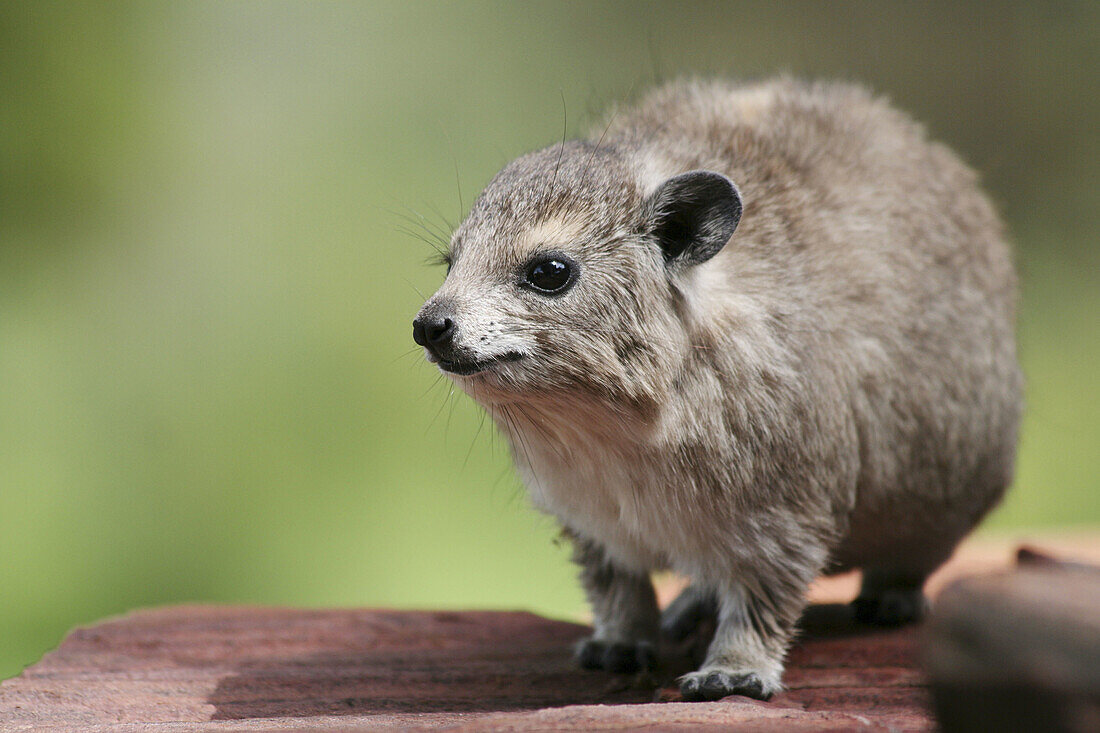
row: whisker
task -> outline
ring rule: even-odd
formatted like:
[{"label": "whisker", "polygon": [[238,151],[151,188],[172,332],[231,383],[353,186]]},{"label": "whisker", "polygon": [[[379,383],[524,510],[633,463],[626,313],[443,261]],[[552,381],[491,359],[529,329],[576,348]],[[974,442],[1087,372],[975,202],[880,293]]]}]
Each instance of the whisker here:
[{"label": "whisker", "polygon": [[[505,466],[497,475],[493,482],[492,487],[494,493],[500,488],[500,484],[503,479],[510,474],[515,477],[512,466],[505,465]],[[520,491],[519,481],[512,484],[511,501],[513,502],[518,498]]]},{"label": "whisker", "polygon": [[455,392],[455,387],[452,381],[447,400],[449,404],[449,408],[444,430],[445,434],[449,434],[452,418],[453,418],[456,401],[454,394]]},{"label": "whisker", "polygon": [[[425,228],[431,228],[443,241],[449,241],[451,230],[448,222],[444,218],[443,225],[407,206],[405,207],[422,221]],[[435,208],[427,202],[423,202],[431,209]],[[439,215],[437,211],[433,211],[438,217]]]},{"label": "whisker", "polygon": [[[582,175],[582,180],[586,180],[592,165],[594,158],[600,149],[605,138],[608,132],[617,118],[622,107],[621,105],[615,105],[610,117],[595,146],[589,155]],[[632,95],[636,82],[632,82],[627,94],[627,99]]]},{"label": "whisker", "polygon": [[466,453],[463,463],[463,469],[465,469],[467,465],[477,440],[480,435],[485,423],[486,417],[486,413],[483,409],[481,413],[481,418],[479,422],[477,430]]},{"label": "whisker", "polygon": [[594,159],[600,148],[607,133],[617,117],[618,111],[617,107],[613,112],[599,139],[587,158],[584,169],[582,173],[582,180],[586,180]]},{"label": "whisker", "polygon": [[441,227],[439,223],[432,220],[420,213],[412,209],[406,205],[405,208],[411,213],[407,215],[399,212],[394,212],[394,215],[401,217],[408,222],[421,228],[425,233],[445,246],[449,246],[451,232],[445,227]]},{"label": "whisker", "polygon": [[440,230],[435,222],[432,222],[422,215],[406,206],[404,207],[411,213],[406,213],[390,209],[384,209],[390,215],[402,219],[407,223],[420,228],[426,235],[444,245],[449,244],[449,233]]},{"label": "whisker", "polygon": [[412,288],[421,299],[426,299],[422,292],[409,280],[402,276],[401,279]]},{"label": "whisker", "polygon": [[563,131],[562,138],[553,175],[551,180],[549,192],[547,199],[552,200],[554,193],[558,174],[563,154],[566,141],[568,126],[568,121],[566,103],[563,90],[559,89],[562,104],[563,114]]},{"label": "whisker", "polygon": [[413,355],[419,351],[421,347],[414,347],[405,352],[400,354],[392,359],[389,363],[391,365],[402,359],[406,358]]},{"label": "whisker", "polygon": [[443,410],[447,406],[448,398],[446,393],[439,407],[434,414],[425,431],[425,436],[429,433],[431,429],[435,424]]},{"label": "whisker", "polygon": [[439,219],[442,224],[440,227],[441,230],[447,232],[448,243],[452,234],[456,226],[440,211],[438,207],[431,203],[425,201],[425,204],[432,213]]},{"label": "whisker", "polygon": [[422,399],[428,394],[439,384],[443,377],[442,372],[438,372],[436,378],[432,383],[417,399]]},{"label": "whisker", "polygon": [[455,179],[457,188],[459,203],[459,219],[464,215],[465,208],[462,191],[461,180],[457,158],[454,151],[454,146],[451,138],[445,127],[440,123],[441,129],[448,142],[448,146],[454,167]]},{"label": "whisker", "polygon": [[526,419],[527,423],[535,429],[543,439],[546,445],[550,447],[561,461],[565,461],[564,457],[558,448],[558,441],[552,438],[543,425],[537,420],[533,418],[521,405],[517,404],[516,409],[521,412]]},{"label": "whisker", "polygon": [[440,241],[436,238],[430,235],[411,229],[404,225],[400,224],[393,224],[392,226],[395,231],[417,239],[428,244],[437,252],[440,252]]},{"label": "whisker", "polygon": [[538,485],[540,492],[542,489],[541,479],[540,481],[535,470],[534,465],[530,459],[530,454],[523,433],[516,428],[514,417],[506,407],[501,406],[501,412],[510,429],[510,432],[514,439],[513,445],[517,444],[524,457],[524,461],[534,481]]},{"label": "whisker", "polygon": [[399,225],[394,225],[394,230],[400,233],[423,242],[433,249],[437,258],[444,258],[448,256],[437,241],[429,239],[418,233]]}]

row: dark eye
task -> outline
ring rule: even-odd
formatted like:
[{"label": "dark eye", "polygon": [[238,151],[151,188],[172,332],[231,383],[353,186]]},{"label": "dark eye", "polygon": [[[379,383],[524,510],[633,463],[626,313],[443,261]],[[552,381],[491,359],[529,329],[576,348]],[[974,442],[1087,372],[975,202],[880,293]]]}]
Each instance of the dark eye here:
[{"label": "dark eye", "polygon": [[558,255],[541,257],[532,261],[527,267],[525,274],[525,284],[537,291],[548,294],[555,294],[563,292],[573,283],[576,267],[568,258]]}]

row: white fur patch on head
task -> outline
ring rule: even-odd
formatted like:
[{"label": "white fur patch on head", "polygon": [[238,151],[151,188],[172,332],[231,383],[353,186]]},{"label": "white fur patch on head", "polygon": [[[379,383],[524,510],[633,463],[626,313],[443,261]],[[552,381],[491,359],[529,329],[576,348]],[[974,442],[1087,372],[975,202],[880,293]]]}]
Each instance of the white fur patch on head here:
[{"label": "white fur patch on head", "polygon": [[648,197],[654,193],[672,176],[679,172],[676,166],[664,155],[658,150],[651,150],[647,149],[644,154],[635,156],[635,162],[638,183],[643,196]]},{"label": "white fur patch on head", "polygon": [[578,216],[565,213],[538,222],[523,232],[517,239],[516,246],[519,253],[528,254],[541,250],[558,249],[568,249],[569,245],[583,238],[585,234],[585,224]]},{"label": "white fur patch on head", "polygon": [[691,317],[705,323],[709,314],[720,311],[736,300],[744,300],[744,307],[755,308],[760,307],[750,298],[746,298],[736,290],[729,273],[722,265],[721,261],[717,262],[712,260],[678,274],[678,280],[682,282],[681,292]]}]

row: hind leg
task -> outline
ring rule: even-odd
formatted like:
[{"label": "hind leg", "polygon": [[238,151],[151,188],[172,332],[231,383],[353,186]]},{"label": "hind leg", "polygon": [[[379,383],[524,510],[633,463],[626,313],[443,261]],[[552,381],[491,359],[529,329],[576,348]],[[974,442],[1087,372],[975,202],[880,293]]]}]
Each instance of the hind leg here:
[{"label": "hind leg", "polygon": [[858,597],[852,602],[855,617],[859,622],[882,626],[899,626],[921,621],[929,606],[922,590],[928,573],[878,567],[864,568],[861,590]]},{"label": "hind leg", "polygon": [[704,621],[716,619],[718,611],[718,600],[715,592],[693,583],[682,591],[661,614],[660,631],[664,637],[676,642],[682,641],[695,631]]}]

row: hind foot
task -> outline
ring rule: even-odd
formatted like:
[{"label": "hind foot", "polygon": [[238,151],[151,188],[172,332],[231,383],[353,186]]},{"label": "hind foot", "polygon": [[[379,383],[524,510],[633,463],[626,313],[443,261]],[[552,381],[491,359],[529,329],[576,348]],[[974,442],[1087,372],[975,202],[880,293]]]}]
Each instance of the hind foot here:
[{"label": "hind foot", "polygon": [[925,616],[928,606],[926,599],[920,589],[885,589],[869,595],[861,595],[852,602],[855,619],[861,623],[887,627],[895,627],[918,622]]},{"label": "hind foot", "polygon": [[646,641],[623,642],[625,641],[612,642],[588,638],[579,642],[575,650],[575,656],[580,666],[586,669],[599,669],[619,673],[630,673],[653,670],[656,665],[657,657],[654,645]]}]

